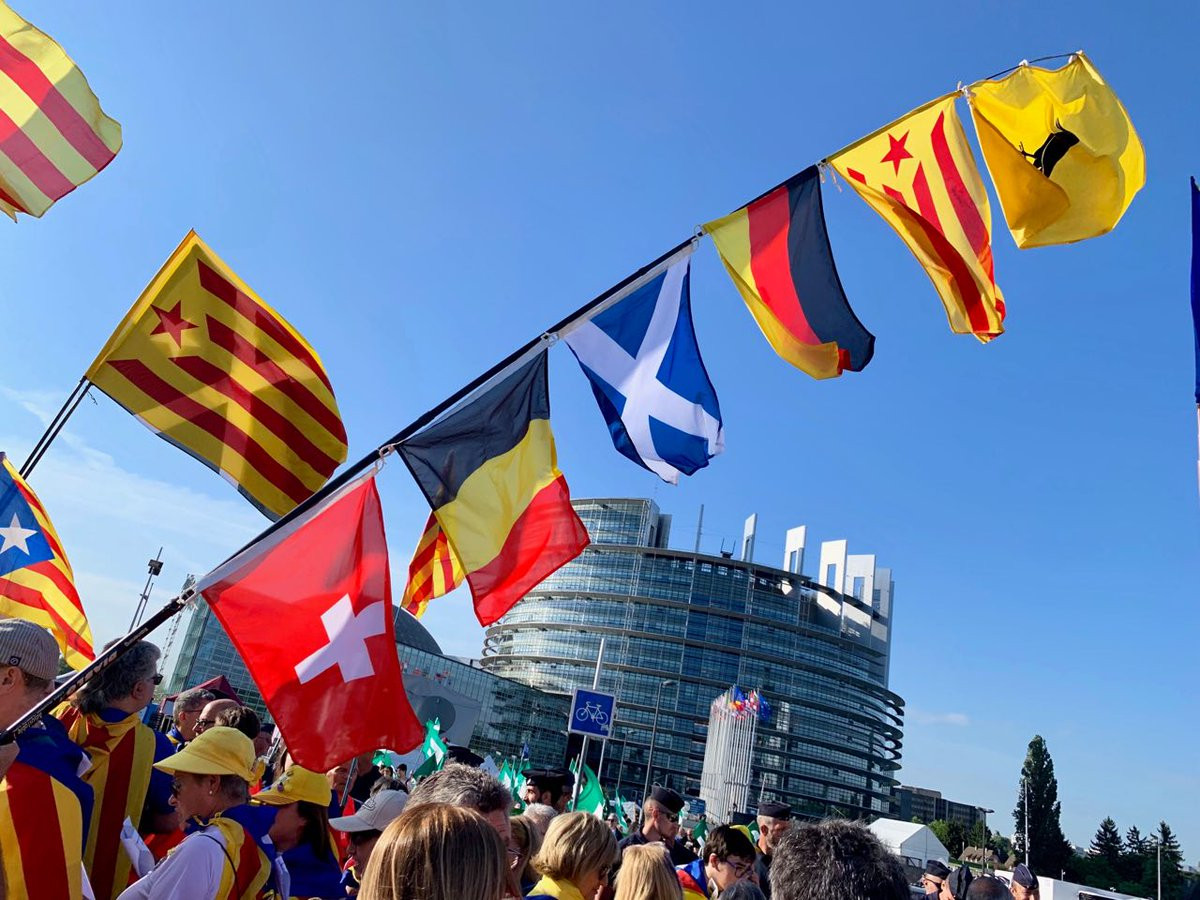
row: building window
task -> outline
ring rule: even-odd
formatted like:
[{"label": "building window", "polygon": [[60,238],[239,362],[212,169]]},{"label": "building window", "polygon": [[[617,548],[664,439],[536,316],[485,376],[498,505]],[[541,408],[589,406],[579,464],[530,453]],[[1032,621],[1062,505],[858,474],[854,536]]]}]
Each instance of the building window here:
[{"label": "building window", "polygon": [[826,566],[825,578],[824,582],[826,586],[838,589],[838,587],[835,583],[837,568],[836,563],[831,563]]},{"label": "building window", "polygon": [[865,578],[862,576],[854,576],[853,580],[852,593],[853,597],[862,601],[865,587]]}]

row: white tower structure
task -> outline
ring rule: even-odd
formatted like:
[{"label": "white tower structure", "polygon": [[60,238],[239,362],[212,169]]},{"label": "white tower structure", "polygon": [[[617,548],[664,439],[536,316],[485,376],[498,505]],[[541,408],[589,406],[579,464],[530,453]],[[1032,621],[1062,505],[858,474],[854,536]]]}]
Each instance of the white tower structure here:
[{"label": "white tower structure", "polygon": [[711,826],[729,823],[733,812],[746,812],[749,799],[755,736],[759,715],[747,705],[743,695],[741,708],[734,705],[734,687],[715,698],[711,705],[701,779],[700,798],[706,803],[706,817]]}]

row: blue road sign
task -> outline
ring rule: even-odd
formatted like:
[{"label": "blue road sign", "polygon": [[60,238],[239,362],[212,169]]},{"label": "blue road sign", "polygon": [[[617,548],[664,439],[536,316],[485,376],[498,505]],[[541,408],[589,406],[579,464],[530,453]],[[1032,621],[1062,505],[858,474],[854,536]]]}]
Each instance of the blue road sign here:
[{"label": "blue road sign", "polygon": [[615,696],[588,689],[576,689],[573,695],[568,724],[568,728],[570,732],[606,739],[610,736],[615,714]]}]

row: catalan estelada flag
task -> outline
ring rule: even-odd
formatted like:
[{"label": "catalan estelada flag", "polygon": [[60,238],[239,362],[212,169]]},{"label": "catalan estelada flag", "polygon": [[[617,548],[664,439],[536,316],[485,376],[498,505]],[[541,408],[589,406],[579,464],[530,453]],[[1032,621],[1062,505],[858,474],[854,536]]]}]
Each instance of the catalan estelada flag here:
[{"label": "catalan estelada flag", "polygon": [[994,279],[990,229],[990,210],[985,188],[954,106],[956,93],[936,99],[829,158],[829,162],[904,240],[933,282],[943,302],[952,330],[987,341],[1003,333],[1004,299]]},{"label": "catalan estelada flag", "polygon": [[969,87],[968,97],[981,148],[1015,242],[1022,248],[1068,243],[1107,233],[1116,225],[1145,181],[1144,148],[1121,101],[1082,52],[1074,54],[1066,65],[1054,70],[1024,64],[1002,79],[981,81]]},{"label": "catalan estelada flag", "polygon": [[58,537],[42,504],[5,455],[0,453],[0,616],[32,621],[50,630],[58,642],[66,661],[72,668],[81,669],[95,658],[89,624],[73,581],[73,574]]},{"label": "catalan estelada flag", "polygon": [[542,352],[457,410],[400,444],[398,449],[422,491],[461,566],[471,590],[477,619],[485,626],[494,623],[526,593],[561,566],[577,556],[588,543],[587,531],[571,506],[566,480],[557,466],[554,439],[551,431],[546,354]]},{"label": "catalan estelada flag", "polygon": [[430,600],[445,595],[460,585],[464,578],[463,570],[436,518],[431,511],[409,567],[409,577],[400,606],[418,618],[422,616]]},{"label": "catalan estelada flag", "polygon": [[126,316],[86,373],[88,379],[160,436],[223,475],[264,513],[275,518],[286,513],[321,487],[347,454],[346,436],[330,381],[314,349],[288,322],[266,304],[194,233],[190,231]]},{"label": "catalan estelada flag", "polygon": [[0,196],[0,209],[15,220],[18,211],[40,217],[57,201],[106,167],[122,146],[121,125],[105,115],[83,74],[58,44],[20,17],[0,1]]},{"label": "catalan estelada flag", "polygon": [[825,223],[818,170],[814,165],[736,212],[702,226],[713,239],[723,263],[768,342],[783,359],[818,379],[836,377],[845,370],[862,371],[873,355],[874,338],[851,310],[836,269]]}]

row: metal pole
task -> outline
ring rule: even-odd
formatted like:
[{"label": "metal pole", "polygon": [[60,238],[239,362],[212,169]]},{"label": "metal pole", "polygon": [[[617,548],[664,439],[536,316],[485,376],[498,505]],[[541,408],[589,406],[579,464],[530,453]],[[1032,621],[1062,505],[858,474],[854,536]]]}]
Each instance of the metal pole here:
[{"label": "metal pole", "polygon": [[1025,823],[1024,821],[1024,839],[1025,865],[1029,867],[1029,846],[1030,842],[1029,827],[1029,812],[1028,789],[1027,777],[1023,779]]},{"label": "metal pole", "polygon": [[[581,788],[589,743],[589,737],[584,735],[581,747],[581,752],[577,766],[576,775],[572,790],[571,807],[574,811]],[[599,685],[605,646],[605,639],[602,635],[600,642],[593,677],[592,689],[596,690]]]},{"label": "metal pole", "polygon": [[1157,854],[1157,900],[1162,900],[1161,857],[1161,832],[1159,839],[1156,843]]},{"label": "metal pole", "polygon": [[651,769],[656,740],[657,721],[659,714],[661,695],[662,688],[666,682],[660,682],[657,689],[656,694],[655,714],[652,724],[652,737],[648,753],[645,780],[643,792],[643,799],[649,795],[651,775]]},{"label": "metal pole", "polygon": [[129,628],[134,628],[144,613],[152,588],[152,581],[154,577],[161,573],[162,568],[161,555],[164,548],[161,546],[155,558],[149,561],[147,581],[141,594],[132,619]]},{"label": "metal pole", "polygon": [[27,478],[46,451],[65,425],[91,387],[91,383],[84,376],[73,389],[32,449],[19,471],[21,478]]}]

